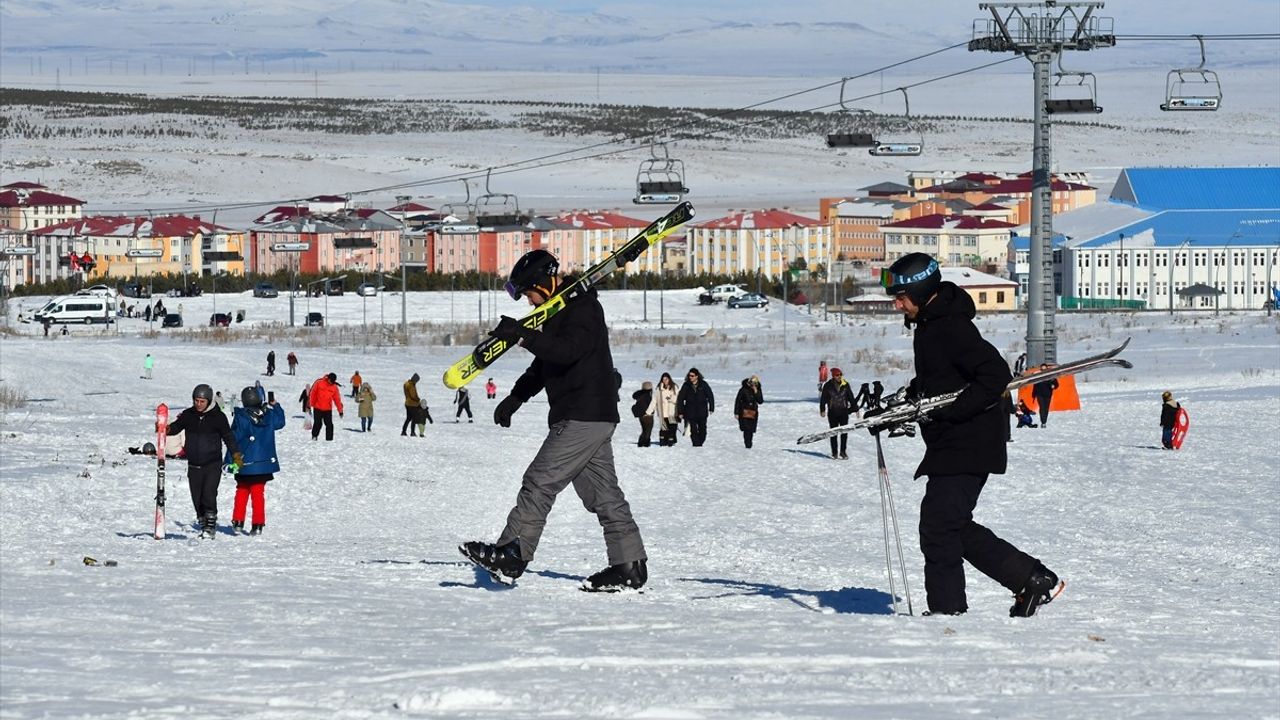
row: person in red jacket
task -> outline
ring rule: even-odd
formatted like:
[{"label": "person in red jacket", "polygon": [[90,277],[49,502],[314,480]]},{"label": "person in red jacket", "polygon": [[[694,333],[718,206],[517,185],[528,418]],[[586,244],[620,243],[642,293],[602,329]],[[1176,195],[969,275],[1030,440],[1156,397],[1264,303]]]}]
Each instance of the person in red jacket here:
[{"label": "person in red jacket", "polygon": [[336,373],[331,372],[315,381],[312,385],[309,397],[309,403],[313,412],[312,436],[313,441],[318,439],[322,422],[325,427],[326,441],[332,441],[334,433],[332,416],[335,407],[340,418],[343,417],[344,411],[341,395],[340,385],[337,381]]}]

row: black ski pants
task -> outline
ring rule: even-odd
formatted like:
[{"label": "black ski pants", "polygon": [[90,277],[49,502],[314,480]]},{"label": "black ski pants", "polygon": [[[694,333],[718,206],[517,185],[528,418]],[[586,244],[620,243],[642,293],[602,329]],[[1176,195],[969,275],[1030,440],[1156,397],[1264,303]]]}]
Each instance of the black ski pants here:
[{"label": "black ski pants", "polygon": [[649,447],[651,443],[652,432],[654,424],[654,417],[651,415],[644,415],[639,418],[641,432],[639,436],[638,443],[638,447]]},{"label": "black ski pants", "polygon": [[[832,456],[835,457],[847,455],[848,433],[842,433],[837,436],[833,436],[829,438]],[[850,415],[847,413],[839,413],[828,410],[827,416],[829,423],[829,427],[834,428],[849,424]]]},{"label": "black ski pants", "polygon": [[473,419],[472,410],[471,411],[469,400],[459,403],[454,418],[459,420],[464,411],[467,415],[469,420]]},{"label": "black ski pants", "polygon": [[700,419],[686,419],[688,426],[688,432],[691,440],[691,444],[695,447],[699,447],[703,445],[705,441],[707,429],[707,417]]},{"label": "black ski pants", "polygon": [[1036,393],[1034,394],[1038,407],[1039,420],[1042,427],[1046,424],[1050,409],[1053,392],[1052,390],[1046,393]]},{"label": "black ski pants", "polygon": [[213,463],[202,465],[188,465],[188,481],[193,504],[197,517],[202,519],[211,516],[216,517],[218,511],[217,506],[217,495],[221,477],[222,468],[220,464]]},{"label": "black ski pants", "polygon": [[1021,590],[1038,561],[997,536],[990,530],[974,521],[972,514],[988,475],[930,475],[920,510],[920,547],[925,559],[925,586],[929,611],[937,613],[959,613],[967,610],[963,561],[967,561],[981,572],[1015,593]]},{"label": "black ski pants", "polygon": [[326,437],[326,441],[332,441],[334,436],[333,410],[321,410],[312,408],[313,415],[312,438],[316,440],[321,430],[321,424],[323,423]]}]

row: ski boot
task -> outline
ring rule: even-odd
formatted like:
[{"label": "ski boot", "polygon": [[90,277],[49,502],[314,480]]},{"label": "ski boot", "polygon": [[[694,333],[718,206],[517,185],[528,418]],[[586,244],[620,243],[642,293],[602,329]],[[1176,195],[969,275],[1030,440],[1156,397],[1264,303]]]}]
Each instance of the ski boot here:
[{"label": "ski boot", "polygon": [[214,539],[216,532],[216,524],[217,516],[213,514],[207,514],[203,519],[201,537],[207,539]]},{"label": "ski boot", "polygon": [[242,520],[238,521],[234,520],[230,523],[234,534],[239,535],[244,533],[244,521]]},{"label": "ski boot", "polygon": [[489,572],[495,581],[508,585],[514,585],[516,579],[522,575],[527,565],[521,558],[518,539],[502,546],[476,541],[467,542],[459,546],[459,550],[466,558],[479,567]]},{"label": "ski boot", "polygon": [[617,592],[623,590],[638,590],[643,587],[647,580],[647,571],[646,560],[645,559],[612,565],[588,577],[580,588],[587,592]]},{"label": "ski boot", "polygon": [[254,523],[249,533],[250,536],[260,536],[265,528],[265,524]]},{"label": "ski boot", "polygon": [[1021,590],[1015,597],[1015,601],[1010,610],[1010,617],[1029,617],[1034,615],[1039,606],[1049,603],[1060,592],[1065,583],[1061,583],[1056,575],[1041,564],[1037,564]]}]

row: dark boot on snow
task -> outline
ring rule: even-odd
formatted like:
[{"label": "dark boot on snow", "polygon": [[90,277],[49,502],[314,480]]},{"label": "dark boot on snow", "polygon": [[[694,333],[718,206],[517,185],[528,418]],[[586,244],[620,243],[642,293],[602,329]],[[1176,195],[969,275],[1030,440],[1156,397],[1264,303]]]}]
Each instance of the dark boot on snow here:
[{"label": "dark boot on snow", "polygon": [[1015,597],[1015,601],[1010,610],[1010,617],[1029,617],[1034,615],[1039,606],[1049,603],[1055,597],[1060,587],[1059,579],[1056,574],[1046,568],[1041,564],[1037,564],[1021,590]]},{"label": "dark boot on snow", "polygon": [[242,520],[238,521],[234,520],[230,523],[235,535],[243,534],[244,530],[244,521]]},{"label": "dark boot on snow", "polygon": [[496,581],[504,584],[513,585],[516,579],[522,575],[527,565],[521,558],[518,539],[502,546],[476,541],[467,542],[459,546],[460,552],[472,562],[490,573]]},{"label": "dark boot on snow", "polygon": [[265,527],[265,524],[252,524],[252,528],[248,535],[257,536],[261,535]]},{"label": "dark boot on snow", "polygon": [[610,566],[603,570],[592,575],[585,580],[581,589],[588,592],[617,592],[623,590],[638,590],[643,587],[647,580],[647,571],[646,560],[642,559]]},{"label": "dark boot on snow", "polygon": [[213,539],[216,533],[216,526],[217,516],[212,514],[207,514],[203,519],[201,536],[202,538]]}]

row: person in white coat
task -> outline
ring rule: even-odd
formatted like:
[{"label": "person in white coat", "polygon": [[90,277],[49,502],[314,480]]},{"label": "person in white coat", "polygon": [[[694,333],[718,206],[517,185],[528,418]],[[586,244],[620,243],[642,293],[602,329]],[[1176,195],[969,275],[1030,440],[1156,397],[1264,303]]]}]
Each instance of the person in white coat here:
[{"label": "person in white coat", "polygon": [[670,374],[664,372],[657,387],[653,390],[653,398],[648,411],[655,419],[659,428],[659,446],[672,446],[676,444],[677,418],[677,402],[678,390]]}]

